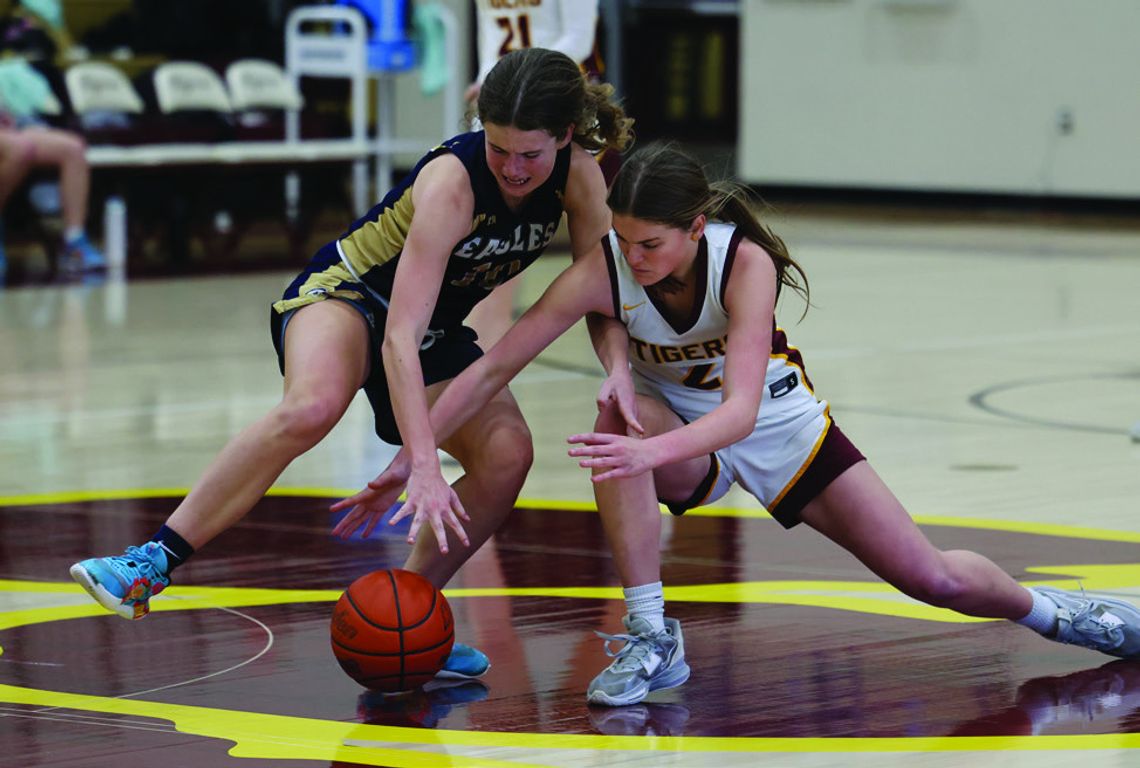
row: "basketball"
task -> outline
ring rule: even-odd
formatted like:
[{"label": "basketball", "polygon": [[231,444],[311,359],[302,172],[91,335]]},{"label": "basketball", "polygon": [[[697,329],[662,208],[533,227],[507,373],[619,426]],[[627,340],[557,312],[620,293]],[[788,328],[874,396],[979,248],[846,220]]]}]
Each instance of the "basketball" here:
[{"label": "basketball", "polygon": [[343,670],[362,686],[373,690],[392,692],[412,690],[431,680],[442,667],[454,644],[454,626],[451,610],[443,594],[421,575],[401,569],[377,570],[358,578],[340,597],[334,609],[331,624],[331,642],[333,653]]}]

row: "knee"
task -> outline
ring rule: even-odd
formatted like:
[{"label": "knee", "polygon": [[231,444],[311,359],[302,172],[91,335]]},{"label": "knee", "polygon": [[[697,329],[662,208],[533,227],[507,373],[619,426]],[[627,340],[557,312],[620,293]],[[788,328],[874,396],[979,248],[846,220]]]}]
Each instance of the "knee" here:
[{"label": "knee", "polygon": [[302,445],[306,449],[318,443],[338,422],[343,410],[340,404],[327,397],[315,396],[287,397],[273,412],[275,434],[281,439]]},{"label": "knee", "polygon": [[497,426],[488,433],[484,442],[479,446],[474,459],[465,465],[468,474],[484,482],[491,482],[504,487],[510,487],[516,492],[520,490],[533,463],[534,458],[532,437],[525,423],[521,419],[514,423]]},{"label": "knee", "polygon": [[67,160],[73,163],[86,163],[86,154],[87,144],[83,137],[77,134],[66,134],[66,138],[63,142],[64,154]]},{"label": "knee", "polygon": [[600,408],[594,424],[594,432],[625,435],[627,431],[627,424],[616,403],[608,399]]}]

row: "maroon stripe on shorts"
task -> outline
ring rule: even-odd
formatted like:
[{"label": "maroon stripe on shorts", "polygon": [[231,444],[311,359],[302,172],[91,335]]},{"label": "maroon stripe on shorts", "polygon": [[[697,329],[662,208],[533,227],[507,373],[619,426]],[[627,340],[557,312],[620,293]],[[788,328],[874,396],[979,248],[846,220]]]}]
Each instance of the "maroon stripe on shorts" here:
[{"label": "maroon stripe on shorts", "polygon": [[833,420],[819,449],[806,470],[784,496],[769,512],[784,528],[790,528],[802,522],[800,515],[804,507],[847,469],[865,458],[849,439],[843,434]]},{"label": "maroon stripe on shorts", "polygon": [[698,485],[689,498],[681,502],[673,502],[658,498],[659,502],[665,505],[674,516],[681,516],[688,510],[702,505],[712,490],[719,476],[720,470],[719,461],[715,453],[710,453],[710,466],[706,475]]}]

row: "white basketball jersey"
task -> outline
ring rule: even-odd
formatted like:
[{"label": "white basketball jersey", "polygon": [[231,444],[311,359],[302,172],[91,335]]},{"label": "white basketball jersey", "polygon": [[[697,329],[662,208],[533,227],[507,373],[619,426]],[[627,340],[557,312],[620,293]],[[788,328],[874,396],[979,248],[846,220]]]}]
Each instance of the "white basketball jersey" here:
[{"label": "white basketball jersey", "polygon": [[[721,404],[729,316],[722,302],[742,235],[732,224],[709,223],[701,240],[696,265],[698,282],[694,308],[678,328],[665,318],[643,287],[638,284],[619,247],[616,235],[612,230],[603,240],[615,306],[615,315],[626,325],[630,338],[629,355],[637,392],[661,400],[683,419],[692,422]],[[706,496],[693,506],[708,503],[722,496],[733,483],[738,483],[770,509],[782,499],[816,454],[830,425],[826,402],[816,398],[805,373],[799,351],[788,344],[785,333],[773,324],[772,345],[769,351],[762,399],[752,435],[716,451],[717,476]]]},{"label": "white basketball jersey", "polygon": [[[630,338],[629,356],[634,371],[662,394],[680,415],[691,420],[721,404],[728,323],[728,316],[723,304],[724,291],[740,237],[732,224],[709,223],[701,240],[696,261],[698,282],[695,307],[677,328],[667,320],[645,289],[638,282],[620,250],[615,233],[607,235],[607,258],[611,263],[611,280],[616,284],[615,311],[627,328]],[[785,360],[775,360],[769,367],[769,379],[778,379],[786,375]]]},{"label": "white basketball jersey", "polygon": [[593,52],[598,14],[596,0],[476,0],[476,8],[478,31],[478,51],[480,67],[477,82],[481,83],[499,58],[514,50],[533,47],[547,48],[562,52],[578,63],[585,61]]}]

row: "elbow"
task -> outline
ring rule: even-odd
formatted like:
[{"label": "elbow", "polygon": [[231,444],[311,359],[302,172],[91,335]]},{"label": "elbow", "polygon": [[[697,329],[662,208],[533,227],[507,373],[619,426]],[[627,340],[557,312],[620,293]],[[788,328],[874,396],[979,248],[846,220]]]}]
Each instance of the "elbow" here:
[{"label": "elbow", "polygon": [[734,444],[742,441],[751,435],[755,430],[755,417],[751,422],[745,422],[742,420],[734,435],[733,434],[732,443]]},{"label": "elbow", "polygon": [[734,415],[730,422],[734,425],[732,437],[732,443],[740,442],[751,435],[755,431],[755,427],[758,416],[759,406],[759,402],[753,403],[740,403],[740,413]]},{"label": "elbow", "polygon": [[485,355],[471,366],[476,372],[471,375],[477,375],[478,379],[484,386],[496,391],[506,385],[513,377],[514,371],[507,366],[491,357]]},{"label": "elbow", "polygon": [[411,354],[418,355],[419,347],[419,342],[411,331],[407,329],[389,327],[385,331],[380,350],[382,358],[385,362],[401,359]]}]

